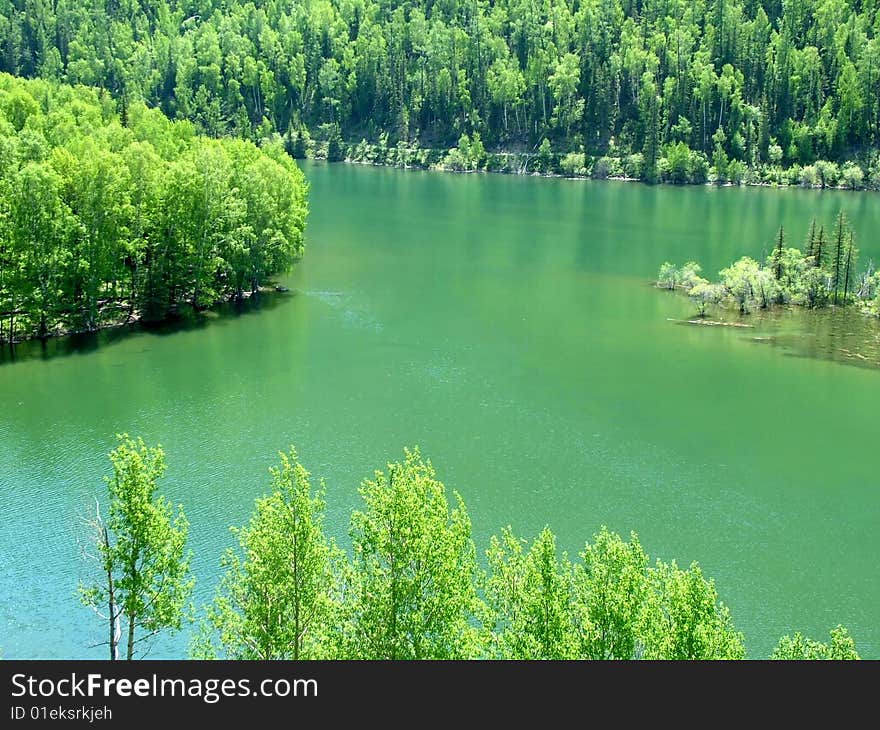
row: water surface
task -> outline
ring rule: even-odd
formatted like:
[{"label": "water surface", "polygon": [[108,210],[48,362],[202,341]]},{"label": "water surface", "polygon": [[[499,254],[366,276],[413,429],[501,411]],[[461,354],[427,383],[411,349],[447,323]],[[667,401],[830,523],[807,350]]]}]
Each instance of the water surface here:
[{"label": "water surface", "polygon": [[[479,549],[505,524],[530,537],[549,523],[572,554],[603,524],[624,534],[635,529],[652,557],[700,562],[728,605],[753,657],[766,657],[781,634],[797,629],[819,637],[839,622],[851,627],[863,656],[880,657],[880,582],[875,559],[880,547],[880,501],[875,458],[880,408],[880,370],[841,364],[825,339],[811,348],[817,328],[800,314],[742,329],[683,326],[670,322],[693,314],[685,297],[656,290],[648,283],[662,261],[700,260],[711,274],[743,253],[760,257],[783,222],[793,243],[804,239],[812,215],[830,223],[841,207],[854,222],[863,256],[880,255],[880,198],[875,195],[788,190],[651,187],[636,184],[394,171],[360,166],[308,164],[312,200],[306,258],[284,282],[293,291],[245,314],[219,317],[205,326],[100,336],[97,342],[21,348],[17,360],[0,365],[0,489],[5,523],[0,537],[0,646],[4,657],[103,657],[103,626],[77,602],[84,514],[101,490],[114,433],[125,431],[164,445],[169,469],[163,489],[188,510],[199,605],[214,591],[221,552],[234,541],[227,528],[248,518],[254,497],[265,492],[275,453],[293,442],[313,475],[326,478],[329,529],[343,544],[359,481],[416,443],[468,504]],[[185,634],[158,642],[150,656],[179,656],[187,650]]]}]

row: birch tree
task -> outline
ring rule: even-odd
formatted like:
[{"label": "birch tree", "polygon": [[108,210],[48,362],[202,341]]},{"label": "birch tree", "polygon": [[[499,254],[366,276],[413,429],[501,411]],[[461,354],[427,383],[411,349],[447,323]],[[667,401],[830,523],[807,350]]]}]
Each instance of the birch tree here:
[{"label": "birch tree", "polygon": [[341,553],[323,531],[325,506],[323,484],[316,492],[312,489],[309,472],[300,464],[292,446],[288,454],[280,453],[280,465],[270,468],[272,493],[256,500],[254,511],[247,526],[233,530],[239,541],[239,551],[227,551],[222,562],[226,571],[193,648],[194,655],[203,658],[221,656],[229,659],[292,660],[331,658],[333,651],[334,631],[339,610],[337,587],[344,570]]},{"label": "birch tree", "polygon": [[128,661],[144,650],[145,643],[164,630],[178,631],[189,616],[188,600],[194,583],[189,570],[190,556],[186,549],[188,523],[181,505],[175,509],[165,497],[157,494],[158,482],[165,472],[165,457],[161,446],[148,447],[140,437],[136,440],[125,434],[118,437],[119,444],[109,455],[113,470],[112,475],[105,478],[109,494],[108,518],[104,521],[98,506],[90,522],[93,533],[94,556],[100,568],[99,574],[92,580],[80,585],[81,600],[107,622],[110,660],[119,659],[121,650]]}]

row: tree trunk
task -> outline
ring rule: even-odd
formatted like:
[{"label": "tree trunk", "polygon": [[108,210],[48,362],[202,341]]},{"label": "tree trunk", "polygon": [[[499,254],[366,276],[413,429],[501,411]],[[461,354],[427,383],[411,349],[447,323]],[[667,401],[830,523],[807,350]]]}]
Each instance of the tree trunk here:
[{"label": "tree trunk", "polygon": [[[118,660],[118,616],[116,615],[115,592],[112,568],[108,565],[107,569],[108,591],[108,611],[110,660]],[[109,538],[106,526],[103,526],[102,537],[105,550],[109,551]]]},{"label": "tree trunk", "polygon": [[135,629],[136,615],[132,614],[128,614],[128,632],[127,653],[126,660],[132,660],[133,656],[135,639]]},{"label": "tree trunk", "polygon": [[852,235],[851,233],[849,245],[847,249],[847,253],[845,265],[844,297],[843,298],[845,305],[847,298],[849,289],[852,264]]}]

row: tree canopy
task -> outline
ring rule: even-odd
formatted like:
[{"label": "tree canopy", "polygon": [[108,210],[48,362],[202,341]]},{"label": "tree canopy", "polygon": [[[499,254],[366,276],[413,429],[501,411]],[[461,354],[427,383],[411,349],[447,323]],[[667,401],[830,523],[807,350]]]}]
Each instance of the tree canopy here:
[{"label": "tree canopy", "polygon": [[[313,0],[299,4],[272,0],[150,0],[29,2],[12,0],[0,4],[0,68],[10,73],[101,86],[123,102],[141,99],[176,119],[190,119],[202,132],[215,137],[230,131],[247,138],[308,128],[336,141],[335,129],[348,138],[419,140],[423,145],[454,146],[462,135],[480,134],[486,145],[536,148],[545,139],[561,152],[583,149],[590,155],[629,160],[646,180],[699,178],[710,165],[719,179],[739,180],[745,169],[783,164],[821,183],[840,180],[856,187],[872,175],[880,183],[880,164],[868,155],[880,140],[880,27],[875,4],[843,0],[708,0],[634,3],[629,0],[524,0],[381,3],[374,0]],[[843,169],[833,163],[856,158],[863,164]]]},{"label": "tree canopy", "polygon": [[64,331],[94,330],[104,324],[134,318],[163,319],[185,306],[201,308],[227,296],[239,296],[257,289],[302,254],[307,187],[302,174],[280,144],[257,146],[241,139],[212,139],[198,134],[196,125],[185,121],[173,122],[140,101],[128,101],[123,109],[103,90],[40,80],[22,80],[0,73],[0,273],[0,342]]},{"label": "tree canopy", "polygon": [[114,474],[106,479],[109,495],[108,519],[104,521],[98,505],[90,522],[98,570],[95,578],[80,585],[81,602],[91,607],[107,622],[110,660],[118,659],[118,648],[124,646],[126,659],[133,660],[136,650],[145,650],[144,643],[163,630],[179,631],[189,613],[187,602],[193,587],[186,544],[189,524],[180,505],[175,510],[165,497],[157,494],[158,483],[165,471],[164,452],[160,446],[148,447],[143,440],[120,435],[118,447],[109,454]]},{"label": "tree canopy", "polygon": [[[257,499],[250,523],[236,532],[242,552],[229,551],[222,561],[226,570],[192,648],[196,657],[374,659],[653,659],[676,660],[742,659],[745,654],[744,641],[714,585],[695,562],[684,570],[674,562],[651,561],[635,533],[628,540],[602,526],[574,559],[559,551],[555,534],[547,526],[531,542],[517,537],[509,526],[491,540],[482,565],[478,560],[466,506],[458,493],[449,493],[430,462],[416,448],[360,484],[364,507],[352,513],[350,523],[351,553],[340,551],[323,533],[323,486],[316,491],[293,449],[272,472],[272,494]],[[781,639],[773,658],[859,658],[846,629],[834,629],[831,647],[796,636]]]},{"label": "tree canopy", "polygon": [[684,289],[697,306],[699,315],[704,317],[709,306],[732,302],[742,315],[761,309],[768,309],[777,304],[792,304],[814,309],[831,305],[842,306],[854,304],[866,315],[880,316],[880,276],[870,259],[863,270],[858,269],[859,253],[854,232],[842,211],[838,216],[830,235],[826,235],[825,227],[812,222],[803,250],[786,246],[784,229],[780,228],[773,248],[762,264],[746,255],[719,272],[720,283],[711,283],[699,275],[702,267],[691,261],[679,268],[666,261],[660,267],[656,283],[661,289]]}]

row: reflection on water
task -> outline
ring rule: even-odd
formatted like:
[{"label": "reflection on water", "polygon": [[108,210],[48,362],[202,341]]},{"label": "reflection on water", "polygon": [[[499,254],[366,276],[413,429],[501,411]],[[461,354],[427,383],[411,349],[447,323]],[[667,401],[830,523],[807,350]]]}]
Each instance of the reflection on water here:
[{"label": "reflection on water", "polygon": [[856,366],[874,368],[880,367],[880,322],[878,318],[862,314],[854,308],[830,308],[810,311],[799,310],[768,313],[761,317],[761,327],[776,333],[770,337],[770,342],[796,356],[824,359]]},{"label": "reflection on water", "polygon": [[[718,324],[743,326],[741,336],[757,344],[781,348],[787,355],[827,360],[872,369],[880,368],[880,318],[862,313],[855,307],[833,307],[812,310],[791,306],[762,311],[730,319],[729,313],[718,317]],[[705,320],[678,320],[678,324],[691,325],[715,324],[715,319]],[[708,331],[714,327],[703,327]]]},{"label": "reflection on water", "polygon": [[278,290],[265,290],[239,301],[224,302],[209,309],[200,311],[185,308],[172,319],[156,323],[138,322],[110,327],[93,332],[80,333],[64,336],[30,340],[12,346],[0,344],[0,366],[14,362],[33,359],[46,359],[87,353],[124,340],[134,335],[144,333],[160,336],[166,336],[186,331],[196,330],[232,319],[274,308],[295,295],[296,291]]}]

